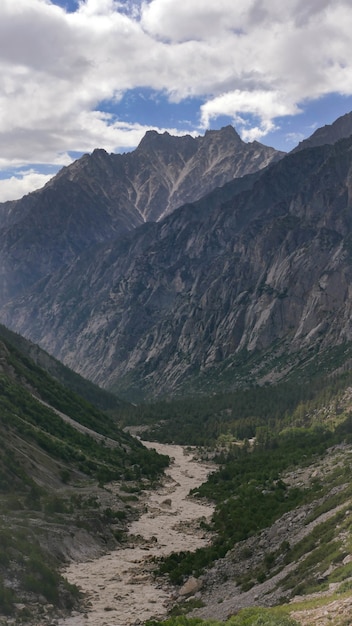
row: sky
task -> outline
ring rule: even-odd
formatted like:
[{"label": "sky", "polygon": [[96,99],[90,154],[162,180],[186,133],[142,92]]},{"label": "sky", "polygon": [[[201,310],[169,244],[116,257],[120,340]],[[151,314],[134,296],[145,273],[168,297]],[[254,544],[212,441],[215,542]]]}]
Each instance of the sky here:
[{"label": "sky", "polygon": [[117,153],[134,149],[149,129],[176,134],[204,135],[205,131],[232,124],[246,142],[256,140],[287,152],[317,128],[352,110],[352,0],[0,0],[0,201],[15,199],[42,186],[60,169],[85,153],[101,148]]}]

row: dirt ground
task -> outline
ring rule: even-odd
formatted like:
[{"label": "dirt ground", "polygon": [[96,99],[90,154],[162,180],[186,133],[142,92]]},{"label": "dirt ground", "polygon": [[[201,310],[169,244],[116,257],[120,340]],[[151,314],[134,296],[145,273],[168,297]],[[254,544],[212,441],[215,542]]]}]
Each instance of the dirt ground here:
[{"label": "dirt ground", "polygon": [[212,469],[209,465],[196,461],[193,455],[180,446],[161,444],[147,443],[148,447],[153,447],[160,453],[169,455],[173,461],[166,473],[166,478],[162,487],[155,491],[147,493],[145,499],[145,511],[141,517],[130,526],[130,542],[128,546],[88,562],[72,563],[63,573],[70,582],[79,586],[87,595],[90,606],[85,614],[76,614],[71,617],[59,620],[59,626],[128,626],[154,618],[166,617],[168,608],[172,599],[173,589],[166,584],[161,585],[155,582],[151,574],[153,558],[184,550],[194,550],[207,544],[210,539],[199,527],[199,519],[209,519],[213,511],[213,506],[200,503],[189,497],[189,491],[203,483]]}]

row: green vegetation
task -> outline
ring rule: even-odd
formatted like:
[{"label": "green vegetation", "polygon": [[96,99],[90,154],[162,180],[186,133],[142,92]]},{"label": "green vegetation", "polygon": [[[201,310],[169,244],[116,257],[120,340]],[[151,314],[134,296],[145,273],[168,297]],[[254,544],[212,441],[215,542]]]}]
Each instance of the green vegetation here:
[{"label": "green vegetation", "polygon": [[[6,360],[11,376],[0,376],[0,419],[4,427],[9,428],[15,427],[17,432],[27,436],[52,455],[63,460],[74,462],[80,470],[89,474],[101,473],[100,479],[104,481],[123,476],[128,480],[144,475],[149,478],[156,478],[167,462],[154,452],[146,450],[140,443],[118,427],[116,420],[101,411],[58,383],[54,379],[25,356],[20,353],[10,344],[6,344]],[[80,424],[103,436],[99,441],[89,434],[80,432],[49,407],[61,412]],[[117,442],[114,446],[104,445],[104,436]],[[48,408],[38,398],[50,405]]]},{"label": "green vegetation", "polygon": [[106,391],[72,371],[36,345],[23,337],[0,324],[0,340],[5,341],[7,345],[13,346],[19,354],[26,357],[38,366],[64,387],[78,395],[101,410],[108,411],[116,415],[125,403],[115,395]]},{"label": "green vegetation", "polygon": [[181,583],[185,576],[192,574],[199,575],[204,567],[215,559],[223,557],[236,543],[245,539],[270,525],[284,513],[320,495],[322,490],[320,485],[316,484],[309,489],[289,488],[279,476],[286,469],[303,465],[319,455],[335,440],[330,432],[322,429],[316,430],[295,429],[270,437],[267,432],[262,441],[258,441],[253,449],[236,446],[229,451],[219,471],[212,474],[206,483],[197,490],[197,495],[216,501],[216,507],[211,526],[211,530],[215,531],[216,537],[211,547],[199,549],[194,553],[178,553],[167,557],[160,566],[161,573],[168,573],[173,582]]},{"label": "green vegetation", "polygon": [[[323,483],[316,479],[306,486],[294,487],[285,482],[284,472],[308,466],[322,457],[331,446],[352,440],[352,415],[349,401],[344,398],[345,391],[352,382],[352,373],[347,372],[332,378],[316,378],[308,384],[283,383],[273,386],[256,387],[231,393],[214,395],[209,398],[195,398],[130,407],[123,414],[123,419],[132,423],[146,423],[149,427],[148,437],[164,441],[207,446],[209,455],[216,448],[215,461],[219,463],[219,470],[213,473],[205,484],[196,490],[194,495],[215,501],[216,509],[209,527],[215,537],[211,546],[192,553],[183,552],[171,555],[159,563],[160,572],[168,574],[172,582],[180,584],[191,574],[197,576],[215,560],[222,557],[239,542],[255,535],[286,513],[300,506],[320,500],[321,504],[312,508],[311,519],[351,499],[352,490],[349,484],[350,463],[332,470]],[[334,540],[326,525],[320,529],[325,538],[314,543],[314,538],[309,535],[303,544],[301,557],[288,544],[287,549],[266,555],[262,563],[237,581],[244,590],[266,579],[273,569],[302,557],[308,551],[296,576],[289,577],[285,583],[287,590],[305,592],[317,587],[316,581],[332,563],[335,569],[346,554],[340,542]],[[334,495],[327,497],[334,488]]]},{"label": "green vegetation", "polygon": [[174,617],[163,622],[153,621],[148,621],[145,626],[299,626],[298,622],[286,615],[284,610],[279,608],[272,609],[254,608],[240,610],[237,615],[232,617],[225,622],[221,622],[214,620],[202,620],[198,618]]},{"label": "green vegetation", "polygon": [[[145,424],[149,426],[149,431],[143,434],[143,438],[165,442],[172,442],[186,445],[215,446],[220,436],[229,435],[234,439],[242,441],[256,436],[258,430],[262,427],[270,433],[277,433],[286,426],[290,428],[294,426],[309,428],[313,424],[333,428],[340,422],[345,422],[345,431],[348,426],[345,421],[347,417],[338,407],[340,397],[348,385],[352,383],[352,373],[348,371],[331,379],[322,377],[302,383],[292,382],[283,382],[275,385],[242,389],[229,393],[218,393],[208,397],[188,397],[181,400],[159,401],[153,404],[130,405],[121,409],[120,418],[122,425]],[[328,407],[333,402],[332,421],[326,411],[318,412]]]},{"label": "green vegetation", "polygon": [[[15,429],[17,434],[38,445],[53,457],[64,462],[68,462],[78,470],[88,475],[97,477],[100,482],[119,479],[128,480],[136,479],[142,477],[155,478],[165,465],[165,461],[155,453],[150,453],[141,445],[108,424],[108,428],[104,422],[104,417],[100,414],[100,422],[94,409],[90,412],[88,407],[83,408],[75,397],[71,405],[68,402],[67,396],[60,402],[51,394],[52,407],[59,404],[62,411],[65,403],[66,411],[76,417],[77,422],[94,426],[102,434],[115,435],[116,445],[103,445],[105,440],[98,440],[86,433],[82,433],[49,408],[41,403],[28,391],[20,385],[0,377],[0,405],[1,409],[0,420],[5,429]],[[12,468],[11,476],[17,473],[13,466],[16,460],[10,460],[8,453],[2,465],[3,472]],[[6,454],[6,446],[2,453]],[[77,405],[79,410],[75,413]]]},{"label": "green vegetation", "polygon": [[[58,572],[64,558],[59,546],[53,549],[55,533],[72,539],[77,531],[83,528],[104,543],[114,546],[123,539],[124,526],[132,513],[131,505],[125,502],[124,495],[107,498],[108,490],[103,487],[109,481],[116,481],[133,494],[127,497],[136,501],[138,493],[148,484],[157,480],[169,459],[146,449],[141,443],[119,428],[115,419],[93,406],[59,383],[10,343],[0,341],[1,374],[0,381],[0,616],[15,615],[19,620],[26,617],[18,614],[17,606],[26,603],[28,613],[31,606],[45,602],[68,610],[76,605],[80,595]],[[102,502],[111,502],[111,506],[103,506],[99,499],[99,489],[102,495]]]}]

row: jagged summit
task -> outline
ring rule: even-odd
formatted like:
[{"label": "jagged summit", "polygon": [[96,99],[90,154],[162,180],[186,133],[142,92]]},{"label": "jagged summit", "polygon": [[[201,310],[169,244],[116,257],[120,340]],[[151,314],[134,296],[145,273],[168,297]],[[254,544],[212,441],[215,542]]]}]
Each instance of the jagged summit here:
[{"label": "jagged summit", "polygon": [[[257,143],[245,144],[231,126],[194,138],[149,132],[135,152],[112,156],[100,150],[83,157],[57,177],[52,185],[14,204],[5,207],[0,233],[1,321],[36,342],[84,376],[111,389],[137,385],[147,393],[172,393],[189,378],[231,362],[240,354],[266,351],[282,343],[285,355],[328,348],[352,341],[350,284],[352,279],[351,242],[352,236],[351,205],[352,137],[286,155]],[[336,122],[335,128],[349,132],[349,117]]]},{"label": "jagged summit", "polygon": [[206,130],[204,137],[208,137],[213,136],[215,133],[219,136],[225,136],[237,139],[238,143],[244,143],[240,136],[236,130],[231,124],[222,127],[218,130],[214,130],[212,129]]},{"label": "jagged summit", "polygon": [[204,137],[194,138],[190,136],[174,137],[167,133],[160,134],[155,131],[148,131],[136,150],[123,154],[108,154],[104,149],[95,149],[91,155],[86,154],[69,166],[64,168],[43,188],[17,201],[0,205],[0,303],[20,293],[51,272],[72,261],[89,247],[119,238],[148,221],[158,221],[186,202],[193,202],[214,188],[245,174],[255,171],[282,157],[282,153],[259,144],[254,147],[238,141],[237,133],[230,127],[219,131],[213,131]]},{"label": "jagged summit", "polygon": [[172,143],[176,144],[193,143],[195,139],[190,135],[182,135],[178,136],[172,135],[167,131],[160,133],[154,129],[147,131],[136,149],[147,149],[156,145],[168,145]]},{"label": "jagged summit", "polygon": [[[136,152],[150,153],[170,151],[170,155],[179,152],[185,161],[187,161],[196,155],[200,156],[200,150],[212,149],[212,145],[219,145],[221,150],[225,149],[234,151],[234,158],[236,158],[236,151],[240,150],[240,157],[243,153],[248,151],[248,145],[241,138],[233,126],[229,125],[217,130],[207,130],[204,135],[193,136],[189,135],[174,136],[167,132],[161,133],[154,130],[147,131],[137,148]],[[258,147],[262,145],[258,143]]]}]

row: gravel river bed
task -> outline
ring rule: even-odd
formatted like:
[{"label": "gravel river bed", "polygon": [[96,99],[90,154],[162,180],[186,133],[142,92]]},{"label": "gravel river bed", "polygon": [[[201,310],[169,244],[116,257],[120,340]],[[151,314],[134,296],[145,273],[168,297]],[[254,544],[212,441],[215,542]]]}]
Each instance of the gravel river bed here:
[{"label": "gravel river bed", "polygon": [[174,589],[166,583],[159,583],[152,577],[153,559],[183,550],[193,551],[209,543],[209,536],[199,528],[199,519],[209,520],[213,512],[213,506],[188,497],[190,490],[202,484],[212,470],[210,465],[196,460],[192,452],[182,446],[145,442],[145,445],[169,456],[173,460],[166,472],[166,476],[162,486],[155,490],[147,493],[145,511],[138,520],[132,523],[129,529],[130,541],[127,546],[88,562],[72,563],[65,569],[64,574],[70,583],[76,584],[86,595],[89,601],[89,608],[85,614],[75,614],[71,617],[59,620],[59,626],[128,626],[154,618],[159,619],[165,618],[173,598]]}]

